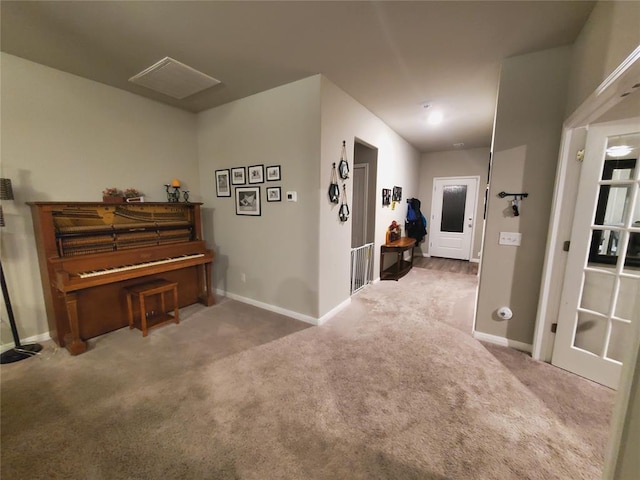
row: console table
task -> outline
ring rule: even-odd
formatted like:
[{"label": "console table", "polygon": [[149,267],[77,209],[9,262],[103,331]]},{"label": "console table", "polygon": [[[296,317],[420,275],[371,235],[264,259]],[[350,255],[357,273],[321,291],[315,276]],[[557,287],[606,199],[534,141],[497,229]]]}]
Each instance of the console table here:
[{"label": "console table", "polygon": [[[417,240],[407,237],[402,237],[399,239],[381,246],[380,261],[380,280],[397,280],[405,275],[410,271],[413,265],[413,249]],[[395,262],[390,266],[384,269],[384,261],[385,255],[395,255]],[[411,250],[411,257],[408,261],[404,259],[404,255],[407,250]]]}]

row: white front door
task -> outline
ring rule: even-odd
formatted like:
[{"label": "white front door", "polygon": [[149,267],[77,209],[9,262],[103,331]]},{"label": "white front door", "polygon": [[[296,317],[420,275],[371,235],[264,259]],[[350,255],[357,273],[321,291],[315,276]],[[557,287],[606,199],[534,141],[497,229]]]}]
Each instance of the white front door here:
[{"label": "white front door", "polygon": [[476,208],[478,177],[448,177],[446,178],[434,178],[434,184],[430,227],[429,252],[430,256],[467,260],[471,259],[471,253],[474,225],[474,217]]},{"label": "white front door", "polygon": [[579,186],[556,335],[552,360],[553,364],[612,388],[618,387],[623,359],[631,347],[639,344],[634,323],[640,321],[640,188],[640,117],[624,121],[591,126],[588,133]]}]

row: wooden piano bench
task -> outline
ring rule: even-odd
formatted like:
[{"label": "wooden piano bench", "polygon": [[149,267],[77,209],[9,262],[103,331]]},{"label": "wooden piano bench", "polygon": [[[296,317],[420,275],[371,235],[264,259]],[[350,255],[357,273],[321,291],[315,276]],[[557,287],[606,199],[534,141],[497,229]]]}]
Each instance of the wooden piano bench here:
[{"label": "wooden piano bench", "polygon": [[[179,323],[178,296],[178,283],[161,279],[157,279],[145,283],[131,286],[125,288],[127,304],[128,318],[130,329],[134,329],[133,298],[137,296],[140,309],[140,328],[144,337],[148,336],[148,330],[155,327],[171,322]],[[155,295],[160,295],[160,312],[147,312],[145,305],[145,298],[149,297]],[[173,315],[167,313],[165,303],[165,293],[172,292],[174,308]]]}]

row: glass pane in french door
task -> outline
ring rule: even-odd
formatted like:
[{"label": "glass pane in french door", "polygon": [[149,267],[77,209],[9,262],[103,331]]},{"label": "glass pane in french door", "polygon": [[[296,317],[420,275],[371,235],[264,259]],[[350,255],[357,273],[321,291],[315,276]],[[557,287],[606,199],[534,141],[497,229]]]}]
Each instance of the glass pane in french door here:
[{"label": "glass pane in french door", "polygon": [[618,299],[615,310],[615,317],[619,319],[634,320],[640,316],[640,278],[621,277],[618,295]]},{"label": "glass pane in french door", "polygon": [[615,361],[622,362],[626,351],[630,346],[633,339],[631,324],[632,322],[612,320],[611,323],[611,330],[606,357]]},{"label": "glass pane in french door", "polygon": [[600,313],[604,315],[608,315],[611,302],[611,296],[613,291],[615,276],[608,273],[592,271],[586,271],[583,286],[583,291],[580,308]]},{"label": "glass pane in french door", "polygon": [[584,312],[578,312],[576,330],[574,340],[574,346],[601,357],[605,344],[605,339],[608,326],[608,318]]}]

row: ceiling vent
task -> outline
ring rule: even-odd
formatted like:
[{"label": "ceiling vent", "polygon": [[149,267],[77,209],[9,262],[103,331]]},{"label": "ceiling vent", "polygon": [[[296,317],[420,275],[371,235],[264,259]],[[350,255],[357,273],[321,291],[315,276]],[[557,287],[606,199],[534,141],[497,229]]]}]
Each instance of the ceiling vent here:
[{"label": "ceiling vent", "polygon": [[220,83],[220,81],[169,57],[165,57],[153,65],[136,75],[130,78],[129,81],[172,97],[178,99],[182,99]]}]

